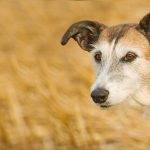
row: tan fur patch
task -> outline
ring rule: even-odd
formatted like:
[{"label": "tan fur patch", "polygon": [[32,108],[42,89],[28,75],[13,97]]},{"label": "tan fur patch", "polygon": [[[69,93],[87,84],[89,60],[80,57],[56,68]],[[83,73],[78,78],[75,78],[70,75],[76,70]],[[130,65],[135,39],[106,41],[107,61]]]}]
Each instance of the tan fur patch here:
[{"label": "tan fur patch", "polygon": [[134,46],[138,47],[138,49],[141,49],[141,52],[146,59],[150,60],[150,45],[148,41],[144,35],[143,35],[134,28],[130,28],[125,34],[123,38],[121,39],[121,43],[122,42],[128,45],[131,45],[131,47]]},{"label": "tan fur patch", "polygon": [[141,49],[142,54],[143,52],[143,57],[144,57],[149,60],[150,60],[150,45],[148,41],[145,36],[135,29],[136,25],[135,24],[131,24],[127,25],[120,25],[108,28],[105,29],[101,34],[99,38],[99,41],[108,41],[110,44],[114,38],[116,40],[115,43],[116,45],[118,41],[119,40],[125,44],[129,45],[138,47],[138,48]]}]

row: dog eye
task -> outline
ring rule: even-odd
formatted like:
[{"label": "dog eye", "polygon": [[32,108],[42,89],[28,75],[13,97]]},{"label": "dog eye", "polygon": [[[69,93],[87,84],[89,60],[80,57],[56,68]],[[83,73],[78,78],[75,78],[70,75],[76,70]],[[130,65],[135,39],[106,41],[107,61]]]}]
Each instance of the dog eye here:
[{"label": "dog eye", "polygon": [[97,62],[100,62],[101,60],[102,54],[103,53],[100,52],[96,53],[94,57]]},{"label": "dog eye", "polygon": [[132,52],[128,52],[122,59],[121,57],[121,61],[124,62],[130,62],[134,61],[137,57],[137,55],[136,54]]}]

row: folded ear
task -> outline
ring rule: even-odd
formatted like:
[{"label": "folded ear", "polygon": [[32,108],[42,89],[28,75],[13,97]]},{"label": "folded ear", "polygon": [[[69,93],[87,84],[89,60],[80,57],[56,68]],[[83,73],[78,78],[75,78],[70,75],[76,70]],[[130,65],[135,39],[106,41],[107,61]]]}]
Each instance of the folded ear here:
[{"label": "folded ear", "polygon": [[105,27],[106,29],[106,26],[97,22],[91,21],[82,21],[75,23],[69,27],[65,34],[64,34],[62,38],[61,43],[63,45],[67,44],[67,42],[68,42],[70,38],[73,38],[76,42],[77,40],[78,45],[83,49],[87,51],[91,51],[93,47],[92,48],[92,44],[94,44],[98,39],[101,32]]},{"label": "folded ear", "polygon": [[148,39],[150,42],[150,13],[149,13],[143,17],[140,22],[138,26],[138,30],[139,28],[140,30]]}]

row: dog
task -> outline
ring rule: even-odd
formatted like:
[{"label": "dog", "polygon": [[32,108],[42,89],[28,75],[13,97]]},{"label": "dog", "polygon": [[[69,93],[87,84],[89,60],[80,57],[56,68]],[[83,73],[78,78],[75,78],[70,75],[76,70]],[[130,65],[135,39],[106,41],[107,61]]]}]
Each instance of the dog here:
[{"label": "dog", "polygon": [[150,105],[150,13],[148,13],[136,24],[121,24],[114,26],[108,27],[100,22],[86,20],[75,23],[71,25],[62,37],[61,44],[66,45],[70,38],[73,38],[83,50],[90,52],[92,57],[93,62],[96,73],[96,79],[91,89],[91,96],[94,102],[98,104],[102,107],[107,107],[115,105],[120,103],[126,100],[130,102],[134,102],[141,105]]}]

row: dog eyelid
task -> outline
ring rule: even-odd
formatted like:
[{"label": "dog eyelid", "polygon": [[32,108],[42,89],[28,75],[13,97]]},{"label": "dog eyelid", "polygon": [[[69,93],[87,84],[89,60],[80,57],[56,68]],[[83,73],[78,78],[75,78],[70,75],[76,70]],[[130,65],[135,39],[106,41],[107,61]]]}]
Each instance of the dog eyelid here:
[{"label": "dog eyelid", "polygon": [[125,56],[121,58],[121,62],[128,62],[129,63],[134,61],[138,56],[138,55],[133,52],[129,51]]}]

